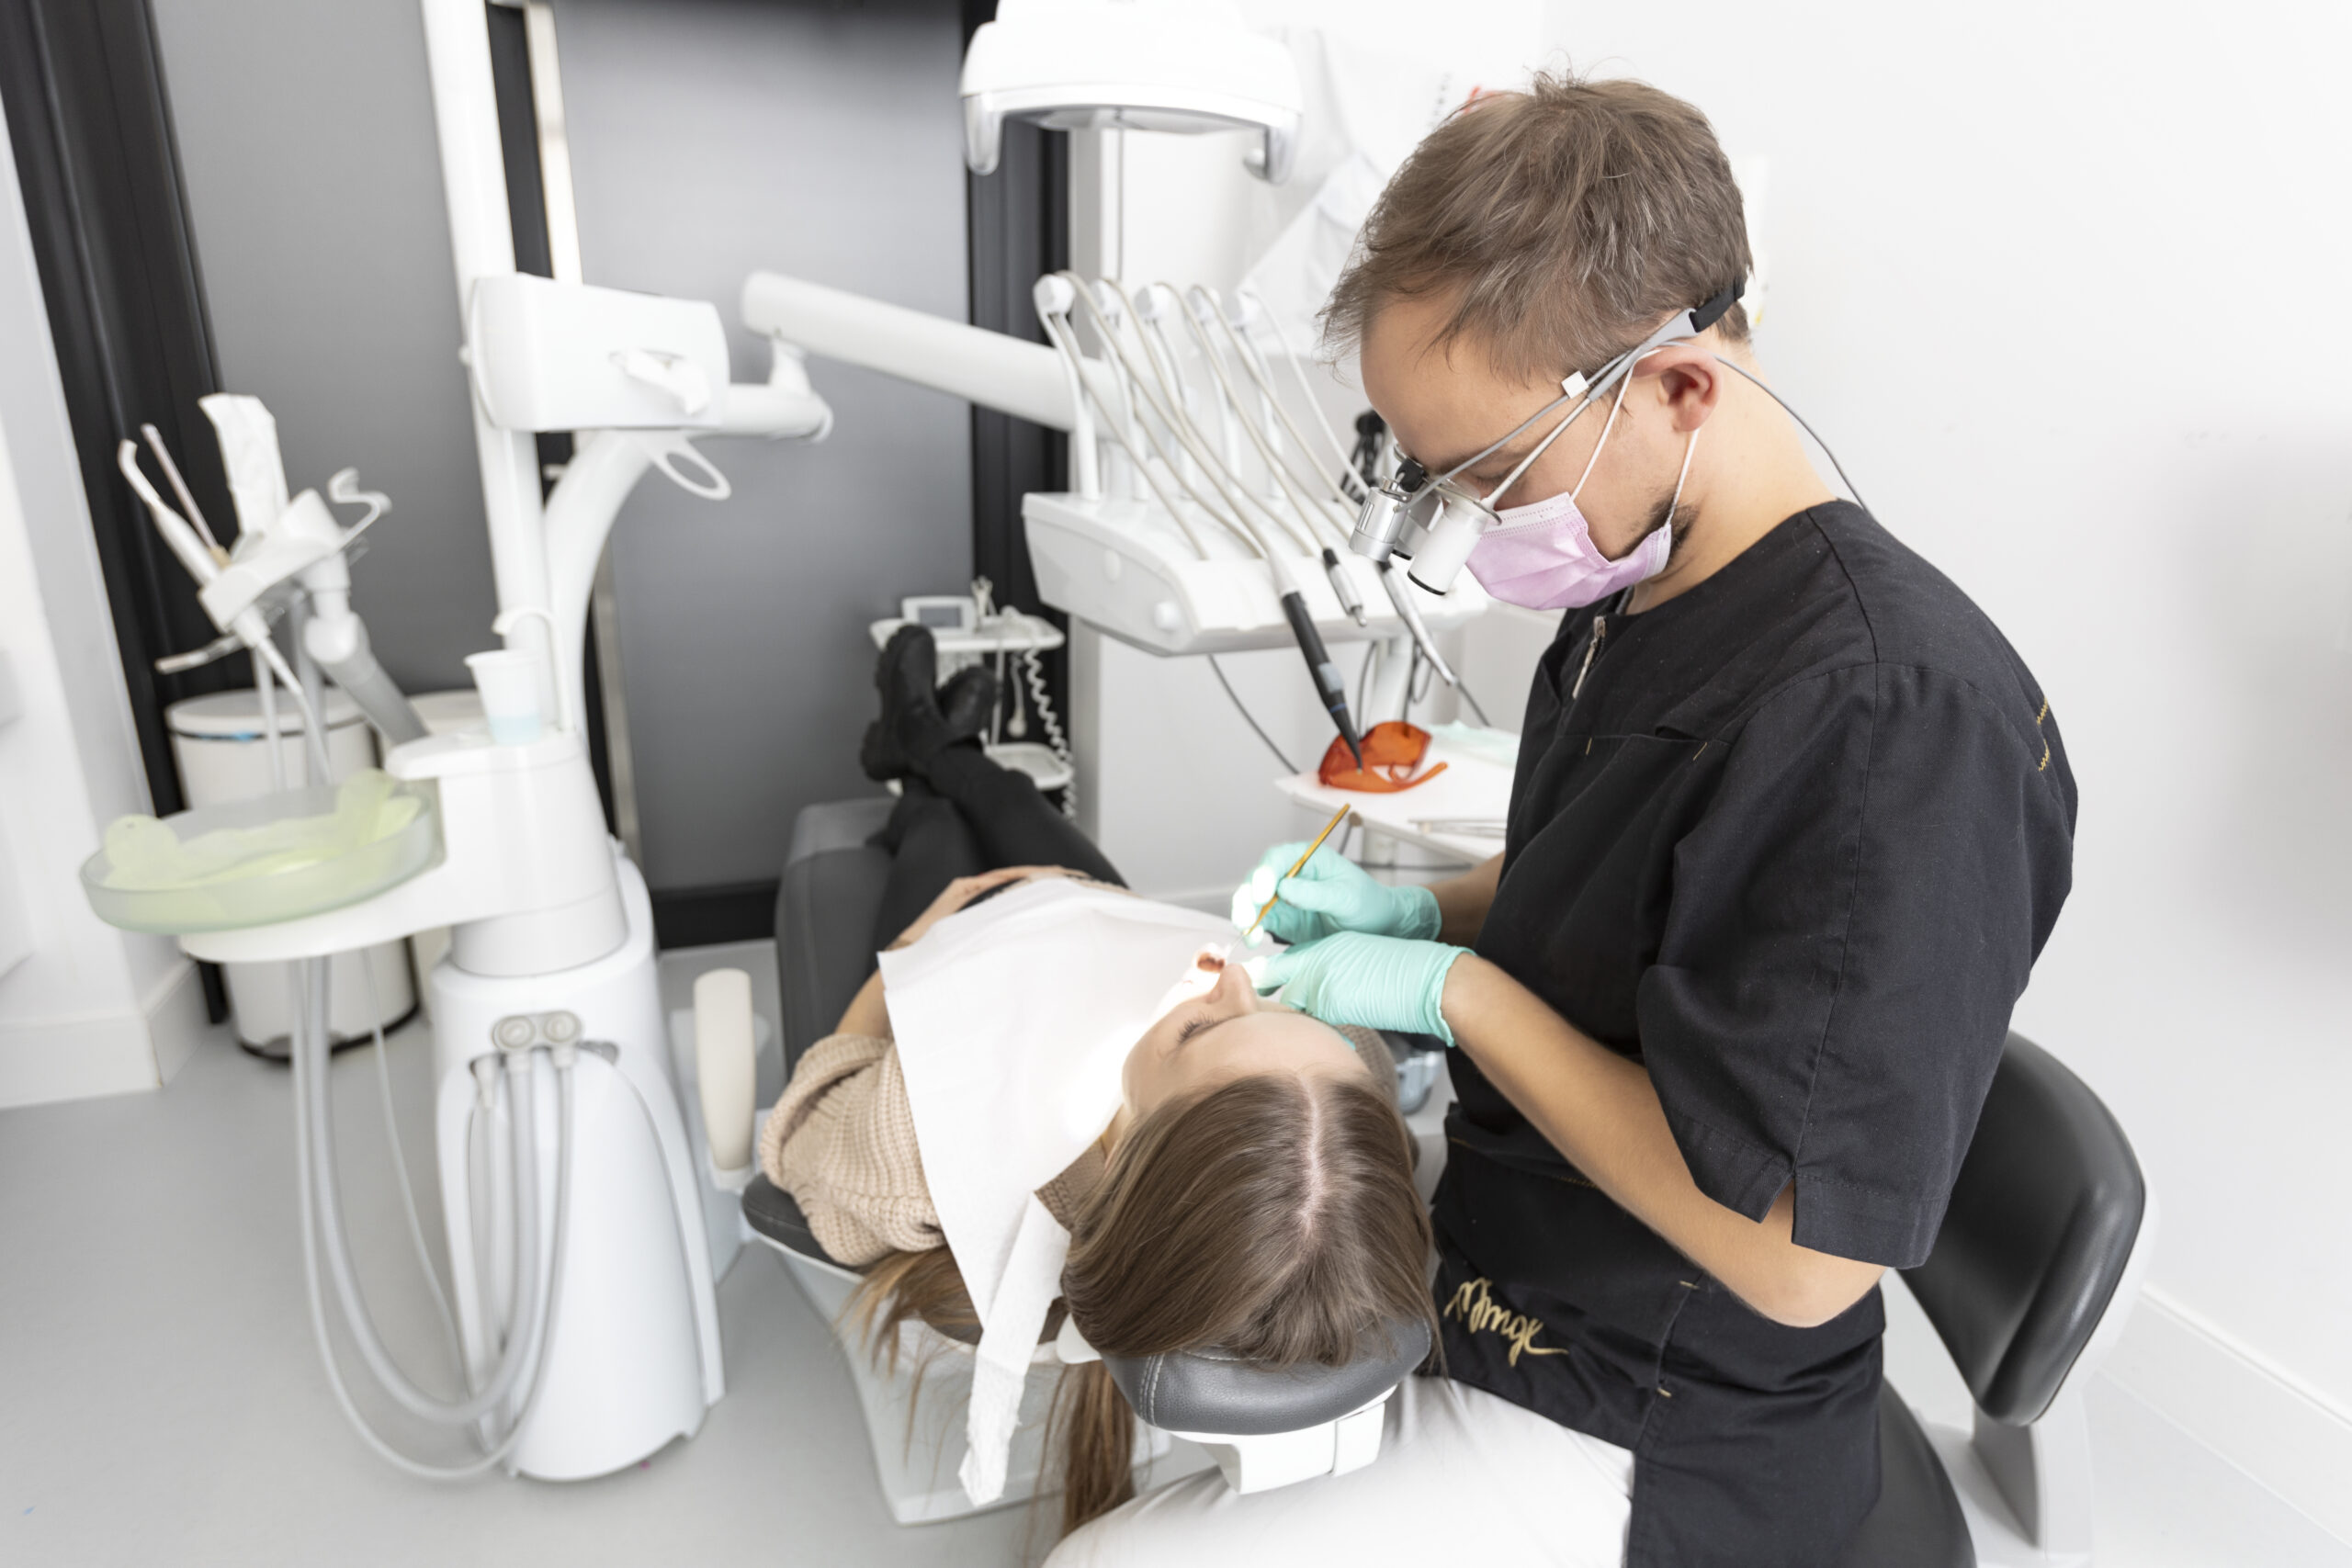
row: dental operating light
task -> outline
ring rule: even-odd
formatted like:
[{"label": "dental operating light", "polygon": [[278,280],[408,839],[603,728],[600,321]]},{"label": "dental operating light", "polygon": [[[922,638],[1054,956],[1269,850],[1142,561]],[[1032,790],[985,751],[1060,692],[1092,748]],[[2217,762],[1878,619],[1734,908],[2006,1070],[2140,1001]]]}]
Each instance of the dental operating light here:
[{"label": "dental operating light", "polygon": [[1001,155],[1003,121],[1012,118],[1062,130],[1125,129],[1188,134],[1252,129],[1261,135],[1244,160],[1251,174],[1279,185],[1291,172],[1304,101],[1293,58],[1279,41],[1251,31],[1230,0],[1001,0],[996,19],[978,28],[967,50],[959,89],[965,115],[967,163],[976,175],[993,173]]}]

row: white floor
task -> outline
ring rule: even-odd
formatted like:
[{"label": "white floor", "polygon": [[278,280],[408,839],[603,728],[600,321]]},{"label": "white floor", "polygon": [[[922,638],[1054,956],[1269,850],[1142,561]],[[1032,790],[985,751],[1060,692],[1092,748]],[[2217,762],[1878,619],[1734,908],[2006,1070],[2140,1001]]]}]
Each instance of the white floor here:
[{"label": "white floor", "polygon": [[[1053,1519],[1018,1508],[941,1526],[897,1529],[882,1508],[848,1379],[829,1334],[763,1249],[748,1248],[719,1291],[729,1392],[699,1434],[623,1475],[566,1486],[498,1479],[449,1488],[403,1479],[364,1452],[334,1410],[317,1362],[300,1292],[286,1073],[240,1054],[222,1032],[161,1092],[0,1113],[0,1564],[77,1568],[300,1564],[1015,1564],[1043,1555]],[[2099,1384],[2090,1404],[2100,1459],[2102,1562],[2130,1568],[2352,1568],[2352,1553],[2114,1386]],[[407,1243],[389,1171],[371,1052],[341,1054],[334,1072],[353,1232],[386,1337],[411,1366],[438,1372],[438,1334]],[[414,1025],[391,1044],[395,1097],[430,1231],[437,1223],[425,1121],[426,1040]],[[1917,1344],[1918,1319],[1897,1310],[1897,1383],[1932,1416],[1959,1421],[1957,1381]],[[665,961],[665,989],[681,999],[693,973],[723,961],[747,964],[773,1017],[773,968],[762,945],[677,954]]]}]

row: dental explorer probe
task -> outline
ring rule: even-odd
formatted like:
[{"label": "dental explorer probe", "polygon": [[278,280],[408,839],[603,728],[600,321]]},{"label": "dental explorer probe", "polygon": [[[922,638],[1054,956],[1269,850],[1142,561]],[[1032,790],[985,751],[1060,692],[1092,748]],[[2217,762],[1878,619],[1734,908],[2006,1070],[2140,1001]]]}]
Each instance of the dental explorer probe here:
[{"label": "dental explorer probe", "polygon": [[[1346,820],[1353,809],[1353,804],[1345,803],[1276,884],[1298,874],[1329,836]],[[1250,925],[1242,933],[1241,941],[1246,944],[1256,932],[1267,915],[1280,900],[1278,891],[1270,896]]]}]

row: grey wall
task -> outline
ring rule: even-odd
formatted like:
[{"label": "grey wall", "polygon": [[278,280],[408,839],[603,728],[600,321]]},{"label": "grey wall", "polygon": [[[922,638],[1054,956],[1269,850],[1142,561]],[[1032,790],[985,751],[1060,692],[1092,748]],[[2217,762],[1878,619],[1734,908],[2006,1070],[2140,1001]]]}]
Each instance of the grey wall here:
[{"label": "grey wall", "polygon": [[[395,502],[356,574],[358,601],[388,667],[411,690],[463,683],[462,654],[489,645],[492,599],[416,0],[154,0],[213,323],[229,384],[272,404],[297,486],[351,464]],[[616,571],[649,875],[658,889],[773,877],[799,804],[866,790],[854,751],[873,704],[865,627],[905,593],[961,591],[969,575],[968,417],[963,403],[820,363],[812,371],[840,421],[821,446],[720,440],[707,450],[736,487],[729,502],[702,502],[650,476],[616,529]],[[732,323],[743,275],[770,266],[961,320],[966,314],[965,223],[956,82],[961,38],[953,0],[872,0],[862,6],[744,0],[559,0],[558,19],[587,281],[712,299]],[[737,331],[735,375],[763,377],[766,347]]]},{"label": "grey wall", "polygon": [[[875,711],[867,622],[893,612],[900,594],[961,592],[970,580],[968,405],[820,360],[809,370],[838,417],[825,444],[711,441],[705,449],[736,488],[729,503],[704,502],[651,476],[634,495],[615,534],[616,584],[650,880],[660,888],[774,876],[799,803],[871,791],[855,766],[856,739]],[[718,0],[558,0],[557,17],[587,281],[718,301],[732,326],[745,274],[764,266],[961,321],[967,314],[964,182],[956,85],[962,38],[953,0],[902,0],[857,7]],[[766,344],[736,328],[732,346],[739,378],[765,376]]]},{"label": "grey wall", "polygon": [[261,397],[277,415],[291,484],[320,487],[340,467],[357,467],[363,483],[390,495],[395,510],[371,534],[354,592],[387,670],[410,691],[466,684],[462,655],[496,644],[488,628],[495,609],[464,374],[458,361],[458,313],[416,0],[153,0],[202,273],[226,387]]}]

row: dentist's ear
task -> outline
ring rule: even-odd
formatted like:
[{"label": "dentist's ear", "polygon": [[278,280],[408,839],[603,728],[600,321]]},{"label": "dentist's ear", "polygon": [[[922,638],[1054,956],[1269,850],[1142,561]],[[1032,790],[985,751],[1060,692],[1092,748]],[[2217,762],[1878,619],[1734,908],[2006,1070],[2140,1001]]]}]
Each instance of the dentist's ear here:
[{"label": "dentist's ear", "polygon": [[1734,373],[1720,363],[1713,352],[1695,341],[1669,344],[1644,358],[1633,372],[1638,382],[1648,382],[1651,394],[1667,406],[1673,431],[1686,434],[1703,425],[1713,414]]}]

